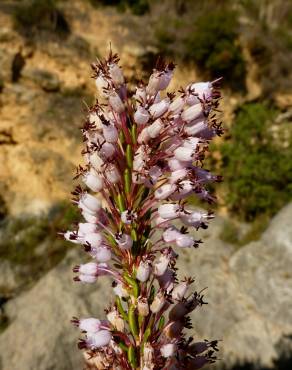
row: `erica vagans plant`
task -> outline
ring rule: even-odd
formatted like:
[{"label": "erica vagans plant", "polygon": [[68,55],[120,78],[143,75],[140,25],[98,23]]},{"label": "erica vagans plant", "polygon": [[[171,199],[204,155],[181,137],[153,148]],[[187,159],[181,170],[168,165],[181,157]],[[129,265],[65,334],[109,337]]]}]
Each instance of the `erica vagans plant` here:
[{"label": "erica vagans plant", "polygon": [[193,229],[207,228],[208,221],[213,218],[212,213],[195,210],[188,206],[188,196],[194,195],[210,204],[215,200],[206,187],[210,183],[221,180],[202,167],[210,139],[222,133],[221,125],[215,117],[220,96],[218,79],[212,82],[192,83],[175,93],[170,92],[164,93],[173,76],[175,64],[158,60],[147,83],[139,82],[134,92],[128,88],[116,54],[110,53],[108,58],[92,65],[93,73],[98,92],[98,99],[88,111],[82,131],[84,142],[83,156],[86,164],[78,167],[77,176],[84,182],[85,188],[78,185],[73,193],[75,203],[86,221],[78,224],[77,229],[64,234],[65,239],[82,246],[90,259],[87,263],[74,267],[74,281],[91,284],[106,276],[112,280],[114,299],[105,310],[105,318],[73,318],[73,322],[83,333],[78,345],[84,352],[87,369],[127,369],[154,370],[197,369],[216,360],[217,341],[196,342],[184,332],[191,328],[190,313],[205,302],[201,292],[189,293],[192,277],[187,277],[178,281],[176,263],[180,248],[196,248],[202,243],[188,232]]}]

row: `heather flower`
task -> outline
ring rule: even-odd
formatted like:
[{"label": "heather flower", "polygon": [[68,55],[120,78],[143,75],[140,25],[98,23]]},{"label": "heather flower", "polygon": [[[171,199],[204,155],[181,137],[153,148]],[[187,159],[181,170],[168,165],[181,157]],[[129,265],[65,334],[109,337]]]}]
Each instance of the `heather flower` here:
[{"label": "heather flower", "polygon": [[192,337],[188,338],[185,329],[192,329],[189,314],[205,303],[200,293],[189,294],[190,285],[195,281],[190,276],[178,281],[176,263],[179,256],[176,252],[183,248],[198,247],[201,241],[196,239],[191,231],[206,227],[213,217],[212,212],[189,208],[188,201],[190,194],[209,204],[216,200],[209,192],[207,184],[222,180],[202,167],[211,138],[222,133],[221,125],[217,121],[216,112],[220,95],[218,88],[219,80],[211,82],[192,83],[177,93],[165,92],[171,81],[174,71],[174,63],[166,63],[159,59],[147,83],[140,82],[133,92],[127,85],[117,55],[110,52],[109,57],[92,65],[94,78],[101,103],[97,100],[88,110],[82,130],[84,145],[83,156],[85,164],[78,167],[76,179],[80,178],[81,182],[72,193],[76,204],[84,218],[73,231],[68,231],[63,234],[66,240],[82,246],[89,260],[85,263],[75,266],[73,270],[75,282],[94,284],[100,278],[111,279],[114,299],[106,309],[106,320],[99,318],[73,318],[73,323],[82,331],[79,345],[90,369],[139,370],[164,370],[197,369],[206,364],[214,362],[217,341],[194,342]]}]

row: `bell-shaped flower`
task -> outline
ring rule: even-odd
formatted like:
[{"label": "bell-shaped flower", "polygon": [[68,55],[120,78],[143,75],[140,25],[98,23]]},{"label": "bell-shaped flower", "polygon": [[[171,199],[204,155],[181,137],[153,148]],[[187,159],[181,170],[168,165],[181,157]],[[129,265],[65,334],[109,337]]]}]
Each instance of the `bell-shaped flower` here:
[{"label": "bell-shaped flower", "polygon": [[172,291],[172,298],[175,300],[179,301],[183,299],[187,291],[189,284],[187,281],[183,281],[174,287]]},{"label": "bell-shaped flower", "polygon": [[158,292],[155,296],[153,301],[150,306],[150,309],[153,314],[158,313],[163,307],[166,301],[165,295],[164,295],[163,291],[158,291]]},{"label": "bell-shaped flower", "polygon": [[108,312],[107,317],[108,320],[116,330],[123,332],[125,327],[125,323],[115,307]]},{"label": "bell-shaped flower", "polygon": [[124,250],[128,250],[131,249],[132,245],[133,245],[133,241],[130,235],[126,234],[118,234],[116,237],[116,241],[119,247]]},{"label": "bell-shaped flower", "polygon": [[167,243],[175,242],[176,238],[180,235],[182,234],[180,232],[176,227],[172,226],[169,228],[168,228],[164,231],[162,236],[164,241]]},{"label": "bell-shaped flower", "polygon": [[84,244],[88,244],[93,247],[97,248],[98,246],[99,248],[103,241],[103,238],[101,234],[97,233],[89,233],[84,236]]},{"label": "bell-shaped flower", "polygon": [[108,124],[103,124],[103,128],[102,126],[104,138],[108,143],[116,143],[118,139],[118,132],[114,124],[110,123]]},{"label": "bell-shaped flower", "polygon": [[109,95],[109,103],[113,110],[115,112],[119,114],[123,113],[125,109],[124,103],[122,101],[120,97],[115,91],[111,91]]},{"label": "bell-shaped flower", "polygon": [[193,237],[187,234],[182,234],[178,235],[175,241],[177,246],[183,248],[188,248],[193,246],[195,242]]},{"label": "bell-shaped flower", "polygon": [[78,203],[78,207],[85,211],[86,212],[91,214],[94,215],[101,209],[101,202],[95,197],[90,194],[85,192],[81,196]]},{"label": "bell-shaped flower", "polygon": [[95,192],[99,192],[103,187],[104,186],[103,181],[104,180],[100,177],[102,176],[98,176],[95,170],[91,169],[91,170],[83,174],[82,178],[83,182],[87,185],[88,188]]},{"label": "bell-shaped flower", "polygon": [[162,276],[165,272],[169,264],[170,260],[170,259],[169,255],[166,254],[162,254],[154,263],[153,267],[154,269],[154,274],[157,276]]},{"label": "bell-shaped flower", "polygon": [[187,108],[182,112],[181,117],[184,121],[188,123],[194,120],[199,118],[203,118],[203,109],[201,104],[196,104]]},{"label": "bell-shaped flower", "polygon": [[121,178],[120,174],[116,166],[117,165],[112,164],[108,164],[105,170],[105,175],[107,179],[110,183],[114,184],[119,182]]},{"label": "bell-shaped flower", "polygon": [[136,112],[134,114],[134,120],[137,125],[143,125],[147,123],[150,117],[150,115],[148,111],[143,107],[142,106],[138,106]]},{"label": "bell-shaped flower", "polygon": [[161,186],[154,192],[155,199],[159,200],[163,200],[168,198],[171,194],[175,192],[176,188],[176,185],[172,184],[165,184]]},{"label": "bell-shaped flower", "polygon": [[111,78],[116,86],[120,86],[120,85],[124,84],[124,77],[121,69],[118,65],[117,63],[111,63],[109,66],[109,74]]},{"label": "bell-shaped flower", "polygon": [[94,350],[101,347],[107,346],[110,342],[112,338],[112,336],[109,330],[101,330],[96,333],[92,334],[88,334],[86,339],[86,343],[89,349]]},{"label": "bell-shaped flower", "polygon": [[115,294],[119,297],[122,298],[126,298],[130,295],[129,294],[127,290],[123,284],[119,283],[113,288]]},{"label": "bell-shaped flower", "polygon": [[169,98],[166,98],[157,103],[155,103],[150,106],[149,111],[153,119],[156,119],[162,116],[168,110],[170,102],[169,103]]},{"label": "bell-shaped flower", "polygon": [[167,204],[160,205],[158,208],[158,215],[164,219],[168,219],[168,220],[176,218],[180,215],[180,208],[178,204],[167,203]]},{"label": "bell-shaped flower", "polygon": [[136,272],[136,277],[139,281],[144,282],[146,282],[148,279],[150,275],[151,270],[151,266],[149,261],[147,260],[145,261],[140,261],[139,265]]}]

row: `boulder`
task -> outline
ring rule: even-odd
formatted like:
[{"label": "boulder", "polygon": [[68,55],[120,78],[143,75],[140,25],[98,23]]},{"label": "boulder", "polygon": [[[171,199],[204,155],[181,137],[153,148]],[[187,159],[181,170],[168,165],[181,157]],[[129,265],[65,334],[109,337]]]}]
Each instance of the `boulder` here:
[{"label": "boulder", "polygon": [[72,282],[72,273],[70,273],[70,265],[78,263],[78,257],[76,253],[70,253],[66,259],[55,269],[50,272],[29,291],[10,301],[6,305],[5,310],[8,314],[10,324],[0,337],[0,370],[69,370],[82,368],[82,356],[76,345],[79,331],[71,325],[70,320],[73,316],[85,317],[93,315],[97,317],[104,317],[104,303],[110,301],[108,286],[110,282],[104,279],[95,286],[87,286]]}]

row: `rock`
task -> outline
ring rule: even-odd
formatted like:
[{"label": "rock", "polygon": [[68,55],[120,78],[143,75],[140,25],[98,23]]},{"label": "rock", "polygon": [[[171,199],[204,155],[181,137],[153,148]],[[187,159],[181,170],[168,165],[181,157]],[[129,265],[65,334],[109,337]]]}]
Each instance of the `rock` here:
[{"label": "rock", "polygon": [[0,297],[9,295],[19,286],[19,282],[17,282],[16,275],[14,270],[8,260],[7,262],[4,260],[0,262],[0,272],[1,270],[0,279]]},{"label": "rock", "polygon": [[55,92],[59,90],[60,88],[60,81],[58,75],[52,72],[45,70],[36,68],[26,67],[28,68],[24,68],[22,76],[27,79],[32,81],[41,87],[44,91],[51,92]]},{"label": "rock", "polygon": [[0,337],[0,370],[69,370],[82,368],[82,356],[76,345],[79,331],[70,324],[71,316],[88,316],[92,315],[104,318],[104,303],[109,301],[109,282],[105,278],[95,286],[87,286],[72,282],[72,275],[70,271],[70,265],[78,263],[77,253],[72,252],[62,264],[45,276],[29,291],[24,293],[15,299],[7,303],[5,308],[9,318],[10,324]]}]

